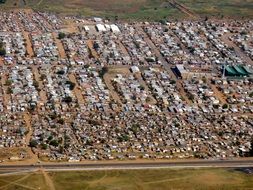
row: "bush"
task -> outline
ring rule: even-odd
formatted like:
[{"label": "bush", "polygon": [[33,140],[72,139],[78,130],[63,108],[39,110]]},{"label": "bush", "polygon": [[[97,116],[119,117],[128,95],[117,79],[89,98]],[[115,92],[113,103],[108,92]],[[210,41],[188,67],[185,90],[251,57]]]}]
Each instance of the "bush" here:
[{"label": "bush", "polygon": [[56,72],[58,73],[56,74],[60,75],[64,75],[65,74],[64,70],[61,70]]},{"label": "bush", "polygon": [[13,92],[14,91],[10,88],[12,87],[8,87],[7,92],[7,94],[12,94]]},{"label": "bush", "polygon": [[0,56],[5,56],[6,54],[6,50],[2,48],[0,48]]},{"label": "bush", "polygon": [[100,72],[100,77],[102,77],[109,71],[108,67],[103,67]]},{"label": "bush", "polygon": [[171,80],[170,83],[171,84],[176,84],[176,81],[175,80]]},{"label": "bush", "polygon": [[64,123],[64,119],[62,118],[61,117],[58,121],[58,123],[63,125]]},{"label": "bush", "polygon": [[60,144],[59,143],[57,140],[53,140],[50,142],[50,146],[51,145],[55,147],[56,147]]},{"label": "bush", "polygon": [[48,147],[48,145],[46,144],[41,144],[41,148],[44,150],[46,150]]},{"label": "bush", "polygon": [[224,109],[228,109],[229,105],[228,107],[228,104],[225,104],[221,107]]},{"label": "bush", "polygon": [[68,96],[64,98],[63,97],[63,102],[67,103],[71,103],[72,101],[72,97]]},{"label": "bush", "polygon": [[39,83],[35,80],[33,80],[33,86],[38,90],[39,87]]},{"label": "bush", "polygon": [[29,147],[37,147],[38,144],[36,140],[31,140],[29,145],[31,146]]},{"label": "bush", "polygon": [[64,39],[66,36],[66,34],[62,32],[61,31],[58,35],[58,39]]},{"label": "bush", "polygon": [[145,91],[145,87],[142,85],[141,84],[139,88],[141,88],[139,89],[143,91],[144,89]]},{"label": "bush", "polygon": [[5,84],[6,86],[10,86],[12,83],[12,81],[11,80],[7,80]]}]

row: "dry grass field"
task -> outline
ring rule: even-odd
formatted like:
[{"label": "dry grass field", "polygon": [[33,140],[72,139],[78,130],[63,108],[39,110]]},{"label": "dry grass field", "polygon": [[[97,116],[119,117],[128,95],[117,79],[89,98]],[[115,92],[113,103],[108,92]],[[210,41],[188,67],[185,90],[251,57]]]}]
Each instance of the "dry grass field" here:
[{"label": "dry grass field", "polygon": [[213,0],[178,0],[178,2],[182,3],[187,7],[194,12],[199,15],[205,16],[210,16],[222,18],[224,17],[227,18],[253,18],[253,0],[219,0],[221,1]]},{"label": "dry grass field", "polygon": [[[170,0],[74,0],[70,1],[64,0],[7,0],[5,4],[0,6],[0,7],[15,8],[32,8],[36,10],[44,10],[58,13],[91,16],[102,16],[110,18],[115,18],[116,15],[119,19],[149,20],[160,20],[164,18],[175,19],[189,18],[190,16],[173,7],[167,2]],[[205,17],[206,16],[222,18],[253,18],[253,0],[246,0],[242,1],[238,0],[223,0],[219,1],[215,0],[177,0],[177,2],[182,4],[192,12],[199,16]]]},{"label": "dry grass field", "polygon": [[121,19],[132,19],[159,20],[165,17],[174,15],[178,18],[184,16],[182,13],[174,8],[165,6],[164,5],[165,0],[102,0],[74,0],[70,1],[64,0],[8,0],[4,5],[0,5],[0,7],[9,8],[32,8],[36,10],[48,11],[70,15],[100,16],[111,18],[115,18],[115,16]]},{"label": "dry grass field", "polygon": [[7,190],[36,189],[45,190],[103,190],[175,190],[173,189],[182,190],[249,190],[253,188],[253,175],[244,173],[244,172],[233,169],[154,169],[152,170],[115,170],[93,171],[88,171],[50,172],[40,171],[31,173],[8,175],[0,173],[0,190]]}]

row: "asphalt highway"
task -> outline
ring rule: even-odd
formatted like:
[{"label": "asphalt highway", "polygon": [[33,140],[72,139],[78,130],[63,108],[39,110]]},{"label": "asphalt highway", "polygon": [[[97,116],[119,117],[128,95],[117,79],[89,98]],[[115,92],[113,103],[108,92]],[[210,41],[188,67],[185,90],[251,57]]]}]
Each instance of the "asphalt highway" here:
[{"label": "asphalt highway", "polygon": [[42,169],[50,171],[65,170],[97,170],[120,169],[139,169],[172,168],[190,168],[213,167],[229,167],[233,168],[240,167],[253,167],[253,160],[245,160],[242,159],[238,160],[209,160],[187,161],[175,161],[161,162],[157,161],[151,162],[118,162],[112,163],[114,162],[106,163],[97,162],[91,163],[63,163],[45,163],[29,165],[6,165],[0,164],[0,171],[18,171],[33,170]]}]

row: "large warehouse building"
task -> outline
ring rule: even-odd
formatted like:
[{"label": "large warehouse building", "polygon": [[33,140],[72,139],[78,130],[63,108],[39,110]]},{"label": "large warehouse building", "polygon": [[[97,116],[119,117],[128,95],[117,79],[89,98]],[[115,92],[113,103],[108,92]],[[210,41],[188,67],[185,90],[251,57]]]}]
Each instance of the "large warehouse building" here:
[{"label": "large warehouse building", "polygon": [[223,69],[223,71],[226,77],[246,77],[253,76],[253,72],[249,67],[240,65],[237,65],[233,66],[225,66]]}]

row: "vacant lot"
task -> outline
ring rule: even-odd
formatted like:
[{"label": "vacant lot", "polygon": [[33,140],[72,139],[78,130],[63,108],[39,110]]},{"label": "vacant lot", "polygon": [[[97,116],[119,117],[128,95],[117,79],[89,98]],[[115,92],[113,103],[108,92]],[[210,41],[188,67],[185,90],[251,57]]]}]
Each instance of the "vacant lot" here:
[{"label": "vacant lot", "polygon": [[168,190],[172,189],[183,190],[232,190],[239,189],[241,190],[252,189],[253,185],[253,175],[243,173],[243,172],[230,169],[187,169],[183,170],[177,169],[156,169],[152,170],[124,170],[88,171],[62,172],[53,172],[51,173],[39,172],[21,175],[10,175],[4,176],[0,173],[0,189],[8,190],[25,189],[38,189],[75,190],[121,190]]}]

